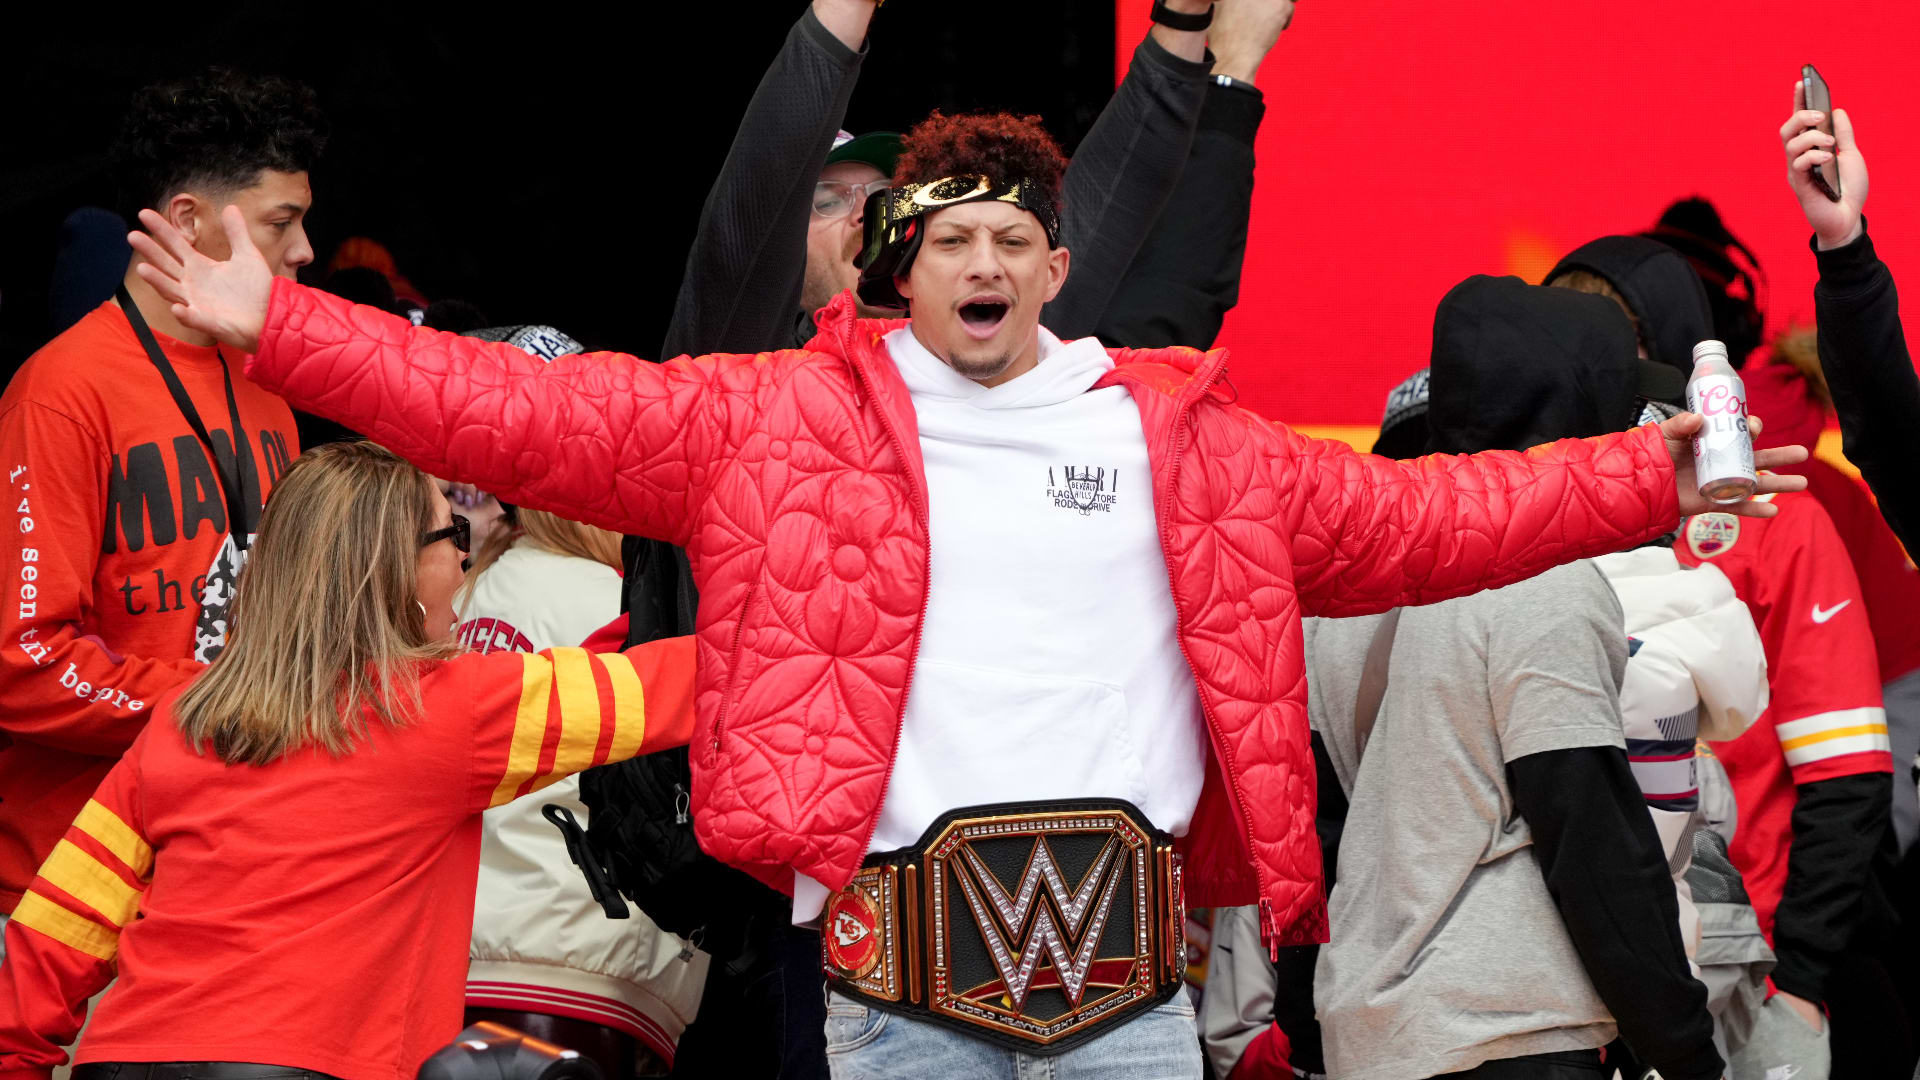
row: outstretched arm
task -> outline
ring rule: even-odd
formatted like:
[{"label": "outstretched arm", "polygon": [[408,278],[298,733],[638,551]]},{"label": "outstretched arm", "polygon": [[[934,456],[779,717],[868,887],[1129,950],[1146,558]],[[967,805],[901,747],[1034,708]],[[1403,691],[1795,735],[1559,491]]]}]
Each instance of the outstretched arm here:
[{"label": "outstretched arm", "polygon": [[453,661],[470,669],[462,673],[473,689],[474,763],[468,805],[476,811],[499,805],[595,766],[686,745],[692,736],[695,654],[692,637],[677,637],[639,645],[622,652],[595,654],[580,648],[557,648],[531,654],[503,653],[470,656]]},{"label": "outstretched arm", "polygon": [[546,364],[514,347],[414,327],[405,320],[273,277],[250,240],[236,208],[222,213],[234,255],[219,263],[196,252],[162,217],[143,211],[142,220],[150,232],[129,238],[146,260],[138,270],[171,303],[175,316],[229,344],[253,352],[247,374],[295,406],[343,421],[437,476],[474,484],[513,502],[617,531],[685,543],[706,484],[706,463],[718,455],[726,408],[748,396],[714,389],[746,390],[758,376],[752,366],[712,357],[653,364],[620,354],[574,354]]},{"label": "outstretched arm", "polygon": [[705,202],[661,355],[721,352],[756,352],[789,344],[800,309],[812,191],[846,110],[864,54],[862,43],[875,8],[874,0],[816,0],[792,29],[749,102],[725,162]]},{"label": "outstretched arm", "polygon": [[[1680,516],[1710,510],[1765,518],[1778,512],[1770,502],[1712,505],[1698,494],[1690,443],[1702,418],[1685,413],[1661,424],[1605,436],[1546,444],[1521,453],[1495,450],[1467,456],[1435,455],[1403,462],[1357,453],[1342,443],[1311,439],[1280,428],[1287,445],[1278,458],[1295,470],[1278,481],[1293,497],[1284,503],[1303,614],[1344,616],[1377,612],[1393,606],[1428,603],[1520,581],[1553,566],[1634,546],[1674,528]],[[1767,469],[1806,460],[1804,446],[1755,452],[1757,467]],[[1762,474],[1759,493],[1805,489],[1804,477]]]},{"label": "outstretched arm", "polygon": [[[1820,274],[1815,293],[1819,356],[1841,425],[1846,456],[1857,466],[1878,499],[1881,512],[1909,550],[1920,550],[1920,479],[1914,475],[1913,463],[1920,460],[1920,386],[1900,321],[1897,291],[1889,268],[1876,256],[1863,213],[1870,182],[1848,113],[1834,109],[1832,137],[1816,130],[1822,114],[1804,108],[1804,90],[1796,82],[1793,113],[1779,131],[1788,163],[1788,182],[1811,229]],[[1843,197],[1838,203],[1828,199],[1811,180],[1812,169],[1830,162],[1837,163]]]}]

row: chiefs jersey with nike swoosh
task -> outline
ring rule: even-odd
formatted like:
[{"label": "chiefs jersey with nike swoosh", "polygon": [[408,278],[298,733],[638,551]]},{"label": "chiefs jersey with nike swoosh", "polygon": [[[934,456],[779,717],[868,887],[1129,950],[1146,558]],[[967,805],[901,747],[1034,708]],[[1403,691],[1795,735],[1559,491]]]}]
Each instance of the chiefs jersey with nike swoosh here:
[{"label": "chiefs jersey with nike swoosh", "polygon": [[1684,563],[1713,565],[1725,573],[1752,614],[1765,646],[1771,690],[1770,708],[1743,737],[1713,745],[1731,780],[1740,822],[1729,853],[1745,880],[1763,929],[1769,934],[1787,877],[1797,785],[1861,773],[1891,773],[1892,758],[1881,694],[1876,649],[1859,583],[1846,550],[1828,514],[1812,496],[1796,492],[1775,497],[1780,513],[1769,520],[1712,513],[1686,519],[1675,551]]}]

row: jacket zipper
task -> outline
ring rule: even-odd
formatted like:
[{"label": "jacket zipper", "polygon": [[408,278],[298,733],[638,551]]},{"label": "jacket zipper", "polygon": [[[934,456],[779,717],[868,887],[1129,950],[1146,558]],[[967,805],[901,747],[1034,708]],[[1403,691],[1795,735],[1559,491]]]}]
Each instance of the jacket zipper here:
[{"label": "jacket zipper", "polygon": [[[903,441],[878,397],[868,387],[876,411],[907,476],[909,492],[925,536],[926,560],[924,566],[921,615],[915,626],[907,676],[896,721],[895,741],[878,799],[864,834],[859,851],[863,860],[872,843],[897,759],[898,745],[904,726],[904,714],[917,667],[917,659],[930,602],[931,568],[931,534],[929,514],[918,481],[909,467]],[[850,318],[844,322],[841,335],[844,353],[854,374],[857,401],[859,388],[867,376],[853,353],[853,333],[856,323]]]},{"label": "jacket zipper", "polygon": [[[1176,613],[1176,643],[1195,680],[1195,687],[1209,731],[1214,755],[1230,754],[1207,691],[1192,660],[1184,639],[1185,614],[1174,577],[1168,524],[1172,510],[1179,465],[1187,444],[1189,410],[1224,375],[1224,365],[1216,364],[1213,370],[1201,384],[1176,404],[1174,452],[1169,461],[1163,496],[1158,502],[1160,518],[1159,528],[1162,551]],[[1222,777],[1229,786],[1240,819],[1243,841],[1251,859],[1258,891],[1262,941],[1269,946],[1271,960],[1277,962],[1278,936],[1277,918],[1267,894],[1265,873],[1254,850],[1251,819],[1239,778],[1228,761],[1222,761]]]},{"label": "jacket zipper", "polygon": [[734,632],[729,656],[730,662],[729,679],[710,742],[710,751],[707,764],[712,765],[717,759],[726,720],[730,711],[733,697],[739,686],[741,669],[740,656],[744,631],[757,590],[757,582],[749,585],[741,608],[741,613]]}]

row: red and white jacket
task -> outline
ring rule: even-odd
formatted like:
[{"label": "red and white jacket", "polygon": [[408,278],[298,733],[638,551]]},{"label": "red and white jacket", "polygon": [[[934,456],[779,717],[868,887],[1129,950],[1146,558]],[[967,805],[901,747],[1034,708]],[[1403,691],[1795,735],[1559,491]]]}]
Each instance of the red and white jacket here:
[{"label": "red and white jacket", "polygon": [[[347,422],[436,474],[475,483],[516,503],[686,547],[700,591],[698,721],[692,748],[696,833],[708,853],[789,891],[797,870],[832,888],[844,887],[864,858],[888,781],[926,603],[929,549],[925,482],[913,404],[881,337],[904,322],[857,320],[848,294],[821,311],[818,336],[801,350],[677,359],[658,365],[607,353],[540,361],[514,348],[435,332],[285,281],[277,281],[251,376],[297,405]],[[1095,386],[1124,385],[1138,404],[1153,472],[1155,504],[1182,649],[1194,673],[1213,753],[1191,830],[1180,842],[1193,905],[1260,903],[1262,934],[1274,945],[1319,941],[1326,933],[1302,659],[1300,615],[1355,615],[1436,601],[1523,579],[1554,565],[1631,546],[1673,527],[1677,515],[1671,457],[1655,428],[1510,452],[1394,462],[1300,435],[1232,405],[1225,351],[1115,350],[1116,368]]]}]

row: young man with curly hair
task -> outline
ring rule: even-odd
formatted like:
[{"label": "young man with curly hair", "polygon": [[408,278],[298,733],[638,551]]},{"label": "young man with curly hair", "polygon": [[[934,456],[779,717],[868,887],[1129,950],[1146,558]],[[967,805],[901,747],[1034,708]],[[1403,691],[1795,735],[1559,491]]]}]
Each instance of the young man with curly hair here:
[{"label": "young man with curly hair", "polygon": [[[1034,122],[1004,116],[934,117],[909,134],[894,186],[869,217],[860,288],[865,301],[907,307],[910,320],[860,320],[845,293],[825,309],[808,349],[647,362],[605,353],[541,364],[515,349],[439,334],[273,277],[230,210],[233,259],[208,259],[154,213],[131,242],[151,261],[141,269],[187,323],[254,354],[248,371],[295,402],[346,422],[436,472],[587,523],[685,546],[700,593],[693,812],[705,851],[793,894],[796,918],[820,920],[829,1002],[828,1055],[837,1076],[1200,1077],[1203,1064],[1183,980],[1182,905],[1258,904],[1261,937],[1275,947],[1325,936],[1299,627],[1301,614],[1359,615],[1493,588],[1672,530],[1681,512],[1701,509],[1689,443],[1699,417],[1531,450],[1394,462],[1295,434],[1232,405],[1223,351],[1106,349],[1090,338],[1063,342],[1040,324],[1040,309],[1066,282],[1072,255],[1059,241],[1060,151]],[[1761,467],[1805,459],[1799,448],[1758,456]],[[1800,488],[1799,478],[1766,476],[1762,491]]]},{"label": "young man with curly hair", "polygon": [[[0,912],[11,912],[35,872],[106,773],[141,731],[156,700],[216,656],[225,639],[226,605],[264,499],[299,448],[287,404],[238,371],[243,357],[175,318],[167,302],[129,266],[120,292],[31,356],[0,397],[0,464],[11,521],[0,557],[7,593],[0,607],[0,897]],[[302,224],[312,201],[308,173],[323,145],[322,122],[311,90],[284,81],[215,70],[191,81],[153,86],[136,95],[116,148],[126,214],[149,208],[197,250],[218,259],[230,253],[220,209],[233,204],[271,274],[288,278],[314,257]]]}]

